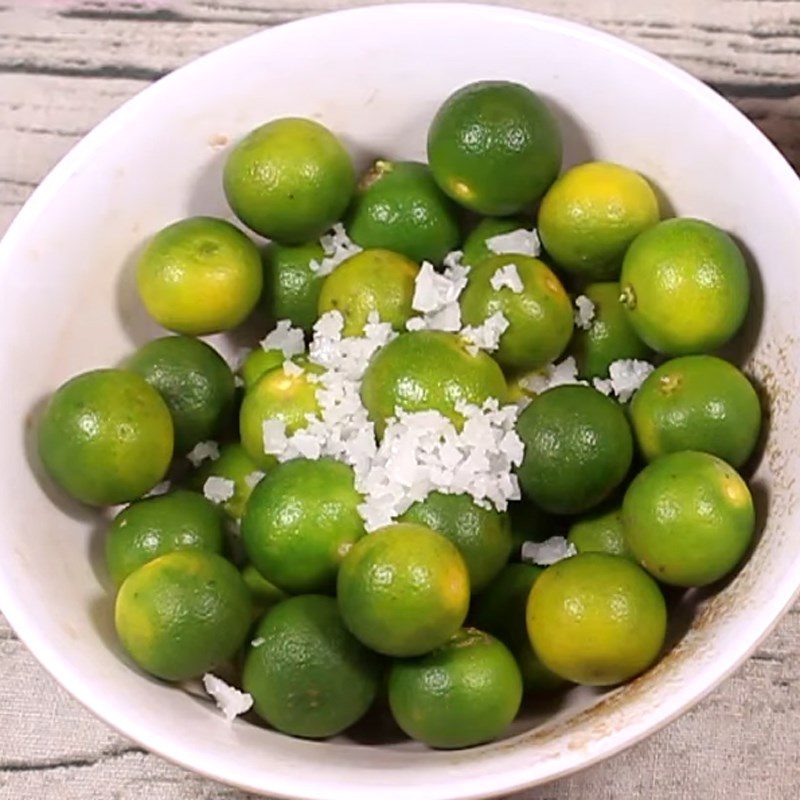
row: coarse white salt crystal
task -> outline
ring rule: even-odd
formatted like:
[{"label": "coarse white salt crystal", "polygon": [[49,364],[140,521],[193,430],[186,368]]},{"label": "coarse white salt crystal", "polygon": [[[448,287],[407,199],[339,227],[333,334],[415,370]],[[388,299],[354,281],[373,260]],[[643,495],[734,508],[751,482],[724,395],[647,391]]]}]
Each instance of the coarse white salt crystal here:
[{"label": "coarse white salt crystal", "polygon": [[521,559],[526,562],[541,566],[548,566],[570,557],[577,555],[577,551],[574,545],[565,538],[560,536],[553,536],[542,542],[525,541],[521,549]]},{"label": "coarse white salt crystal", "polygon": [[585,295],[576,296],[575,303],[575,311],[574,320],[577,327],[584,330],[590,329],[596,312],[594,303]]},{"label": "coarse white salt crystal", "polygon": [[313,260],[309,263],[310,270],[321,278],[329,274],[344,261],[362,251],[361,247],[355,244],[348,236],[341,222],[334,224],[331,231],[320,238],[320,244],[325,255],[321,262]]},{"label": "coarse white salt crystal", "polygon": [[541,248],[539,237],[536,230],[518,229],[507,233],[497,235],[486,240],[486,246],[492,252],[499,255],[506,254],[521,254],[536,257],[540,254]]},{"label": "coarse white salt crystal", "polygon": [[217,504],[225,502],[234,496],[235,490],[235,484],[233,480],[228,479],[218,476],[211,476],[205,480],[203,487],[203,495],[209,500]]},{"label": "coarse white salt crystal", "polygon": [[291,377],[295,377],[300,376],[304,374],[304,369],[300,366],[292,361],[287,359],[283,363],[282,367],[284,374]]},{"label": "coarse white salt crystal", "polygon": [[421,317],[416,316],[410,318],[406,323],[406,329],[409,331],[416,331],[425,329],[426,325],[425,320]]},{"label": "coarse white salt crystal", "polygon": [[415,282],[415,290],[411,307],[416,311],[422,312],[423,316],[414,318],[407,323],[407,330],[420,330],[424,329],[454,332],[461,328],[461,317],[458,299],[466,285],[469,268],[461,265],[451,258],[451,265],[440,275],[429,262],[423,262]]},{"label": "coarse white salt crystal", "polygon": [[496,292],[503,288],[508,288],[515,293],[522,293],[524,286],[518,271],[517,265],[511,263],[498,268],[490,279],[490,285]]},{"label": "coarse white salt crystal", "polygon": [[202,679],[206,692],[213,698],[227,720],[231,721],[236,717],[248,711],[253,705],[253,699],[250,694],[239,691],[211,673],[206,673]]},{"label": "coarse white salt crystal", "polygon": [[194,467],[199,467],[202,462],[206,460],[210,460],[214,461],[218,459],[220,455],[218,442],[209,440],[199,442],[187,453],[186,457]]},{"label": "coarse white salt crystal", "polygon": [[266,640],[265,639],[264,637],[255,637],[251,642],[251,646],[255,648],[260,646],[264,644]]},{"label": "coarse white salt crystal", "polygon": [[535,394],[540,394],[549,389],[564,385],[589,385],[584,381],[580,380],[577,375],[577,365],[574,357],[569,356],[557,364],[551,364],[540,371],[525,376],[518,381],[523,388]]},{"label": "coarse white salt crystal", "polygon": [[609,367],[609,379],[595,379],[592,384],[599,391],[609,395],[609,388],[622,403],[627,402],[640,387],[644,381],[654,369],[654,365],[646,361],[633,359],[621,359],[611,363]]},{"label": "coarse white salt crystal", "polygon": [[262,434],[264,450],[265,454],[272,455],[278,455],[282,453],[286,447],[288,440],[286,434],[286,425],[284,421],[279,419],[269,419],[262,422]]},{"label": "coarse white salt crystal", "polygon": [[463,258],[463,251],[459,250],[455,250],[446,254],[443,260],[443,265],[448,268],[463,268],[462,260]]},{"label": "coarse white salt crystal", "polygon": [[245,386],[245,383],[243,379],[240,375],[236,374],[235,376],[234,374],[234,387],[236,388],[240,388]]},{"label": "coarse white salt crystal", "polygon": [[169,492],[171,487],[171,483],[168,479],[157,484],[142,497],[147,498],[161,496]]},{"label": "coarse white salt crystal", "polygon": [[491,352],[497,350],[502,334],[509,328],[509,321],[502,312],[498,311],[487,319],[479,326],[467,326],[462,329],[460,335],[468,344],[468,349],[474,356],[479,349]]},{"label": "coarse white salt crystal", "polygon": [[265,472],[258,470],[256,470],[246,475],[244,479],[245,483],[248,487],[252,489],[265,477]]},{"label": "coarse white salt crystal", "polygon": [[443,275],[436,272],[432,264],[428,262],[423,262],[415,280],[415,288],[412,300],[412,308],[417,311],[427,313],[435,311],[457,298],[458,294],[455,284],[449,280]]},{"label": "coarse white salt crystal", "polygon": [[296,355],[302,354],[305,350],[305,341],[302,329],[292,327],[291,320],[279,320],[273,331],[269,332],[265,338],[260,342],[261,347],[265,350],[277,349],[282,351],[285,358],[289,359]]}]

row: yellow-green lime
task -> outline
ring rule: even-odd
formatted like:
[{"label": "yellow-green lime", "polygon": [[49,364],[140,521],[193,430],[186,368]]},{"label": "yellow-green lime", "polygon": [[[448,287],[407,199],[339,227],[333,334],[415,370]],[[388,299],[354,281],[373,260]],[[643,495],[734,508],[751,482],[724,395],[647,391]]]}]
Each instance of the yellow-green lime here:
[{"label": "yellow-green lime", "polygon": [[702,451],[718,456],[737,468],[744,464],[753,452],[761,430],[761,409],[758,395],[747,377],[732,364],[714,356],[698,355],[677,358],[666,362],[649,375],[631,403],[630,418],[639,449],[649,462],[666,453],[688,450]]},{"label": "yellow-green lime", "polygon": [[117,596],[115,610],[116,630],[125,649],[137,664],[148,673],[168,681],[180,681],[198,677],[233,657],[244,642],[251,624],[252,612],[249,592],[237,569],[228,561],[216,554],[199,550],[184,550],[165,554],[140,567],[124,581]]},{"label": "yellow-green lime", "polygon": [[507,647],[501,642],[488,634],[473,628],[464,628],[455,633],[448,641],[431,652],[416,658],[395,660],[389,674],[389,704],[396,722],[409,736],[432,747],[448,749],[466,747],[493,740],[501,736],[515,717],[521,704],[523,686],[519,668]]},{"label": "yellow-green lime", "polygon": [[622,510],[620,504],[615,504],[610,507],[604,507],[581,517],[573,522],[569,529],[567,540],[574,545],[578,553],[597,552],[632,558],[634,557],[626,541],[622,516]]},{"label": "yellow-green lime", "polygon": [[266,123],[247,134],[232,150],[225,163],[223,181],[226,197],[236,215],[250,228],[261,235],[285,244],[299,244],[315,239],[341,217],[351,199],[355,186],[355,172],[350,156],[336,136],[324,126],[309,119],[297,118],[282,118]]},{"label": "yellow-green lime", "polygon": [[457,548],[445,537],[424,526],[408,523],[398,523],[378,530],[359,540],[344,558],[339,571],[337,586],[338,603],[345,625],[365,645],[382,654],[401,657],[421,655],[444,643],[463,623],[468,610],[470,591],[467,567]]},{"label": "yellow-green lime", "polygon": [[547,568],[534,584],[529,597],[527,609],[527,628],[534,650],[546,667],[567,680],[586,685],[605,686],[623,682],[641,673],[656,660],[664,644],[667,617],[664,599],[658,586],[648,574],[629,559],[602,553],[585,553],[561,561]]},{"label": "yellow-green lime", "polygon": [[659,219],[658,200],[650,184],[637,172],[618,164],[597,161],[577,165],[559,177],[543,197],[538,214],[538,233],[547,252],[559,267],[583,279],[608,280],[618,276],[625,251],[638,234],[656,224]]},{"label": "yellow-green lime", "polygon": [[742,559],[753,538],[755,519],[753,501],[747,485],[729,464],[710,454],[691,451],[670,453],[655,460],[639,473],[628,488],[623,501],[623,522],[628,545],[636,558],[654,577],[665,583],[686,587],[707,585],[729,574]]},{"label": "yellow-green lime", "polygon": [[173,425],[169,410],[161,396],[139,375],[126,370],[103,369],[82,373],[63,384],[50,399],[38,425],[38,452],[46,471],[61,488],[78,500],[95,506],[114,505],[138,499],[162,480],[170,464],[173,452]]},{"label": "yellow-green lime", "polygon": [[664,221],[642,233],[633,242],[625,255],[620,279],[624,307],[634,329],[643,341],[658,352],[670,355],[686,355],[712,351],[731,339],[741,326],[748,309],[750,290],[748,270],[741,250],[726,232],[704,221],[688,218],[679,218]]},{"label": "yellow-green lime", "polygon": [[228,221],[208,217],[193,217],[172,224],[158,232],[151,240],[140,257],[137,268],[137,287],[144,306],[156,322],[174,332],[195,336],[230,330],[244,321],[255,307],[261,294],[263,282],[261,261],[257,248],[247,236]]},{"label": "yellow-green lime", "polygon": [[287,360],[282,350],[278,349],[265,349],[258,345],[250,351],[242,362],[239,371],[246,391],[252,387],[264,373],[281,366]]},{"label": "yellow-green lime", "polygon": [[[460,297],[462,320],[466,325],[479,326],[496,313],[502,313],[508,322],[508,327],[501,336],[498,350],[492,355],[505,370],[516,371],[533,370],[553,361],[565,350],[572,335],[574,314],[571,302],[562,284],[556,276],[543,262],[529,256],[519,255],[496,255],[485,259],[471,269],[466,287]],[[496,289],[492,284],[502,270],[513,269],[522,286],[521,292],[504,284]]]},{"label": "yellow-green lime", "polygon": [[247,653],[242,677],[244,690],[253,696],[255,712],[278,731],[295,736],[315,739],[333,736],[345,730],[361,718],[373,702],[378,690],[381,667],[380,659],[356,640],[343,626],[334,598],[317,595],[305,595],[286,599],[269,610],[255,629],[253,641],[259,643]]}]

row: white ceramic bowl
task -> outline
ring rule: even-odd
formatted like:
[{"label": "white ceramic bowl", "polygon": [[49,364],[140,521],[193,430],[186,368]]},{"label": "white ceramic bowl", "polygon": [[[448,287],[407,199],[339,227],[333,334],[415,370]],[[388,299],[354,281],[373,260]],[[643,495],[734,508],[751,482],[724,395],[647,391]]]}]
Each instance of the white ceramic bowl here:
[{"label": "white ceramic bowl", "polygon": [[[456,5],[366,7],[273,28],[202,58],[149,88],[98,126],[48,176],[20,214],[0,247],[0,277],[5,308],[0,316],[0,381],[5,388],[0,438],[4,445],[0,491],[0,606],[27,646],[62,685],[112,726],[148,748],[184,766],[240,787],[278,797],[361,800],[475,798],[511,791],[565,775],[631,745],[690,707],[741,663],[787,608],[800,585],[800,543],[796,495],[800,335],[800,280],[795,264],[800,213],[800,182],[771,144],[729,104],[690,76],[657,58],[610,36],[552,18],[496,7]],[[196,213],[228,214],[221,189],[222,145],[272,117],[293,114],[317,118],[342,135],[362,163],[376,155],[423,157],[426,128],[437,106],[455,87],[486,77],[518,80],[546,96],[562,120],[568,163],[591,157],[619,160],[642,171],[662,190],[674,212],[705,217],[729,230],[745,245],[754,267],[755,287],[751,324],[742,344],[749,370],[770,393],[770,436],[754,483],[761,519],[770,514],[756,551],[739,575],[718,594],[683,605],[678,623],[689,630],[664,660],[640,680],[606,695],[576,689],[550,717],[529,713],[505,741],[461,752],[435,752],[409,742],[365,744],[344,737],[332,742],[299,741],[241,721],[228,725],[210,704],[146,678],[131,668],[114,638],[111,598],[103,584],[100,517],[63,499],[44,479],[33,455],[33,423],[44,396],[77,371],[114,363],[157,330],[143,317],[131,281],[131,265],[144,237],[177,218]]]}]

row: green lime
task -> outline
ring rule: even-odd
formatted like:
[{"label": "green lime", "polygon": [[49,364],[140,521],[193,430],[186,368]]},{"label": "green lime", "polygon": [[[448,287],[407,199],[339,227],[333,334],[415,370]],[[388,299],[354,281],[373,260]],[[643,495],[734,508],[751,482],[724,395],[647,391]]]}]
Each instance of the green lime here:
[{"label": "green lime", "polygon": [[209,345],[197,339],[184,336],[167,336],[149,342],[138,349],[124,364],[125,368],[139,374],[159,392],[169,408],[173,421],[176,453],[183,453],[192,449],[198,442],[213,439],[218,435],[232,410],[234,395],[234,379],[230,368],[223,358]]},{"label": "green lime", "polygon": [[501,403],[505,401],[507,389],[505,379],[497,363],[482,350],[472,354],[465,343],[458,335],[437,331],[419,331],[402,334],[377,352],[364,373],[361,389],[361,397],[380,436],[383,432],[387,420],[395,415],[396,407],[408,413],[429,410],[438,411],[458,426],[463,425],[463,417],[455,408],[463,402],[480,406],[489,398],[497,398]]},{"label": "green lime", "polygon": [[610,364],[615,361],[626,359],[649,360],[652,356],[652,351],[636,334],[620,301],[621,289],[619,283],[613,282],[587,284],[582,293],[594,304],[594,316],[587,329],[576,327],[570,346],[569,351],[576,359],[578,374],[582,379],[603,378],[608,377]]},{"label": "green lime", "polygon": [[542,199],[538,216],[538,233],[547,252],[561,268],[581,278],[593,280],[608,280],[618,276],[624,254],[630,244],[640,233],[659,222],[658,200],[650,184],[638,173],[621,165],[605,162],[589,162],[573,167],[558,178]]},{"label": "green lime", "polygon": [[140,257],[137,268],[137,286],[144,306],[155,321],[169,330],[188,335],[203,335],[232,329],[244,321],[255,307],[261,294],[263,281],[261,261],[257,248],[244,233],[227,221],[208,217],[193,217],[175,223],[163,229],[153,237]]},{"label": "green lime", "polygon": [[558,124],[545,103],[534,93],[522,85],[504,81],[481,81],[464,86],[449,97],[439,109],[429,129],[427,146],[428,160],[435,179],[444,192],[468,209],[485,215],[498,216],[514,214],[533,205],[554,181],[561,167],[562,145]]},{"label": "green lime", "polygon": [[261,479],[264,474],[239,441],[221,445],[219,452],[219,458],[212,460],[205,460],[189,479],[192,488],[202,492],[206,481],[213,476],[234,482],[234,494],[219,505],[230,517],[237,520],[242,517],[246,503],[253,489]]},{"label": "green lime", "polygon": [[381,667],[379,658],[360,644],[344,627],[333,598],[316,595],[306,595],[287,599],[270,609],[256,628],[254,641],[260,642],[248,651],[243,672],[243,688],[253,696],[255,712],[277,730],[291,735],[309,738],[325,738],[341,732],[352,725],[366,713],[377,694]]},{"label": "green lime", "polygon": [[[309,334],[317,318],[318,300],[324,277],[317,272],[325,256],[323,249],[319,242],[291,246],[272,242],[262,250],[262,260],[264,271],[264,301],[269,320],[275,322],[285,319],[290,320],[293,326],[301,328]],[[312,263],[318,266],[312,270]]]},{"label": "green lime", "polygon": [[556,387],[536,396],[518,418],[517,431],[525,446],[525,454],[518,475],[523,491],[533,502],[552,513],[573,514],[588,510],[609,496],[627,475],[633,457],[633,443],[629,424],[621,407],[614,401],[589,387],[569,385]]},{"label": "green lime", "polygon": [[399,253],[416,262],[429,261],[439,265],[447,253],[457,245],[460,235],[459,221],[456,206],[441,191],[434,180],[427,165],[416,162],[394,162],[378,159],[362,179],[348,215],[347,229],[352,240],[363,248],[381,248]]},{"label": "green lime", "polygon": [[466,564],[472,592],[478,592],[492,580],[508,561],[512,545],[509,516],[494,509],[478,506],[469,494],[447,494],[432,491],[424,500],[414,503],[398,520],[425,526],[443,535],[456,545]]},{"label": "green lime", "polygon": [[50,398],[39,424],[38,435],[38,452],[46,470],[56,483],[73,497],[90,505],[114,505],[138,499],[162,480],[170,464],[173,451],[173,426],[168,408],[158,393],[139,375],[125,370],[103,369],[83,373],[66,382]]},{"label": "green lime", "polygon": [[179,681],[199,677],[233,657],[244,642],[251,624],[252,612],[248,589],[235,567],[221,556],[201,550],[183,550],[165,554],[140,567],[124,581],[117,596],[115,611],[116,630],[126,651],[143,670],[164,680]]},{"label": "green lime", "polygon": [[572,523],[569,529],[568,539],[575,547],[578,553],[596,552],[625,557],[634,558],[626,540],[622,517],[622,509],[618,504],[613,506],[599,509],[581,517]]},{"label": "green lime", "polygon": [[346,554],[366,532],[357,508],[364,498],[355,490],[353,470],[350,466],[328,458],[313,460],[298,458],[278,465],[257,486],[249,499],[242,522],[242,535],[248,558],[269,581],[290,594],[325,593],[334,590],[339,566]]},{"label": "green lime", "polygon": [[242,361],[239,371],[246,391],[252,387],[264,373],[283,365],[287,359],[282,350],[278,349],[270,349],[266,350],[259,346],[252,349]]},{"label": "green lime", "polygon": [[664,583],[687,587],[708,585],[730,573],[741,560],[752,540],[755,522],[753,502],[747,486],[733,468],[719,458],[706,453],[684,451],[665,455],[649,464],[632,482],[625,495],[623,503],[623,521],[627,542],[636,559],[653,575]]},{"label": "green lime", "polygon": [[673,355],[693,354],[714,350],[729,340],[740,328],[748,309],[750,290],[748,271],[741,250],[729,235],[713,225],[697,219],[679,218],[664,221],[642,233],[632,243],[625,256],[621,274],[622,300],[632,326],[642,340],[658,352]]},{"label": "green lime", "polygon": [[409,523],[398,523],[378,530],[359,540],[344,558],[339,571],[337,589],[339,607],[346,626],[362,643],[382,654],[399,657],[420,655],[444,643],[462,624],[467,614],[470,591],[467,567],[457,548],[445,537],[423,526]]},{"label": "green lime", "polygon": [[664,599],[658,586],[649,575],[631,560],[603,553],[585,553],[561,561],[547,568],[532,586],[527,608],[528,632],[535,652],[546,666],[561,677],[576,683],[597,686],[613,685],[628,680],[644,671],[657,659],[665,639],[667,615]]},{"label": "green lime", "polygon": [[436,748],[450,749],[467,747],[496,739],[503,734],[518,712],[521,703],[523,687],[519,668],[506,646],[488,634],[473,628],[464,628],[455,633],[448,641],[431,652],[416,658],[394,661],[389,676],[389,704],[396,722],[410,737]]},{"label": "green lime", "polygon": [[666,362],[650,374],[632,400],[630,418],[638,445],[645,458],[650,461],[664,454],[684,450],[695,450],[714,454],[738,468],[750,457],[758,439],[761,427],[761,410],[758,395],[747,377],[732,364],[713,356],[698,355],[677,358]]},{"label": "green lime", "polygon": [[350,156],[338,139],[324,126],[309,119],[285,118],[271,121],[251,131],[232,150],[225,163],[223,179],[224,191],[233,211],[250,228],[263,236],[288,244],[299,244],[317,238],[341,217],[351,199],[355,186],[355,172]]},{"label": "green lime", "polygon": [[381,321],[390,323],[395,330],[404,330],[406,321],[414,314],[411,306],[415,288],[415,280],[419,270],[418,265],[401,254],[379,249],[372,249],[363,251],[345,260],[324,280],[319,297],[318,310],[320,315],[330,310],[338,310],[344,317],[343,336],[358,336],[362,334],[371,312],[377,312]]},{"label": "green lime", "polygon": [[320,411],[313,376],[320,374],[323,369],[311,363],[305,363],[301,374],[289,374],[282,368],[272,370],[262,375],[251,388],[246,391],[240,410],[240,434],[241,442],[248,454],[261,469],[268,469],[275,465],[275,457],[266,452],[264,424],[270,422],[283,423],[286,435],[290,435],[307,426],[308,422],[306,415],[318,415]]},{"label": "green lime", "polygon": [[495,636],[510,649],[520,668],[525,688],[531,691],[542,691],[555,689],[563,685],[564,680],[544,666],[533,650],[527,631],[526,616],[527,601],[532,587],[543,571],[542,567],[519,563],[507,565],[484,591],[475,598],[471,614],[471,622],[477,627]]},{"label": "green lime", "polygon": [[561,535],[563,526],[561,519],[545,511],[526,499],[509,503],[508,511],[510,519],[513,545],[512,550],[512,556],[515,560],[520,557],[522,545],[528,541],[540,542],[557,535]]},{"label": "green lime", "polygon": [[[500,338],[499,348],[493,356],[505,370],[522,371],[539,368],[555,360],[566,348],[572,335],[574,313],[569,297],[555,274],[542,261],[525,255],[498,255],[487,258],[471,269],[467,285],[460,298],[462,319],[465,324],[478,326],[498,311],[504,315],[510,325]],[[496,289],[492,286],[508,271],[519,279],[522,288],[503,285]]]},{"label": "green lime", "polygon": [[510,233],[517,230],[530,228],[532,223],[527,222],[520,218],[498,218],[488,217],[482,219],[469,234],[464,242],[462,249],[462,263],[475,266],[485,259],[497,255],[489,248],[487,241],[499,235]]},{"label": "green lime", "polygon": [[264,578],[252,564],[248,564],[240,570],[242,577],[250,593],[255,617],[260,619],[267,610],[288,597],[285,593]]},{"label": "green lime", "polygon": [[164,495],[143,499],[128,506],[115,517],[109,529],[105,545],[106,564],[114,583],[118,586],[139,567],[166,553],[181,550],[202,550],[222,554],[225,546],[225,528],[223,518],[218,508],[203,496],[187,490],[177,490]]}]

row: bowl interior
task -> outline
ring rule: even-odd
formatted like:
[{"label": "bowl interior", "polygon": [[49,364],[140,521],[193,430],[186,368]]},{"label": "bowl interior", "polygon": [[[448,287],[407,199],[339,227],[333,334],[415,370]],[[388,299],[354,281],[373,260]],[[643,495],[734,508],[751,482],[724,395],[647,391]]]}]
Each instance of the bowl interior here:
[{"label": "bowl interior", "polygon": [[[737,665],[787,606],[800,580],[800,538],[793,535],[798,511],[795,497],[798,375],[800,282],[793,267],[800,216],[799,182],[771,145],[730,106],[684,73],[611,37],[568,23],[527,13],[483,6],[427,5],[363,9],[306,20],[253,36],[184,68],[137,97],[85,139],[41,186],[0,246],[0,267],[6,309],[0,320],[0,375],[7,389],[0,430],[6,449],[0,485],[0,605],[29,647],[68,689],[110,723],[157,752],[210,776],[269,794],[314,798],[405,798],[411,785],[420,798],[474,797],[540,782],[590,763],[640,738],[687,707]],[[750,322],[736,348],[770,401],[770,430],[753,483],[763,530],[757,550],[741,572],[717,594],[691,593],[676,607],[676,630],[686,634],[655,669],[629,686],[605,695],[578,689],[551,705],[531,705],[509,739],[461,753],[435,752],[366,727],[336,741],[321,743],[291,739],[241,721],[228,725],[209,703],[145,678],[131,668],[114,638],[111,599],[101,563],[104,518],[64,499],[43,476],[33,451],[35,421],[47,394],[76,372],[115,363],[158,331],[139,306],[131,272],[144,238],[165,224],[190,214],[230,215],[221,190],[221,166],[232,141],[273,116],[300,115],[319,120],[341,135],[362,166],[375,156],[424,159],[426,127],[442,99],[466,82],[489,78],[517,80],[543,94],[562,122],[568,164],[595,157],[618,161],[640,170],[660,189],[666,213],[701,216],[731,231],[749,255],[755,290]]]}]

